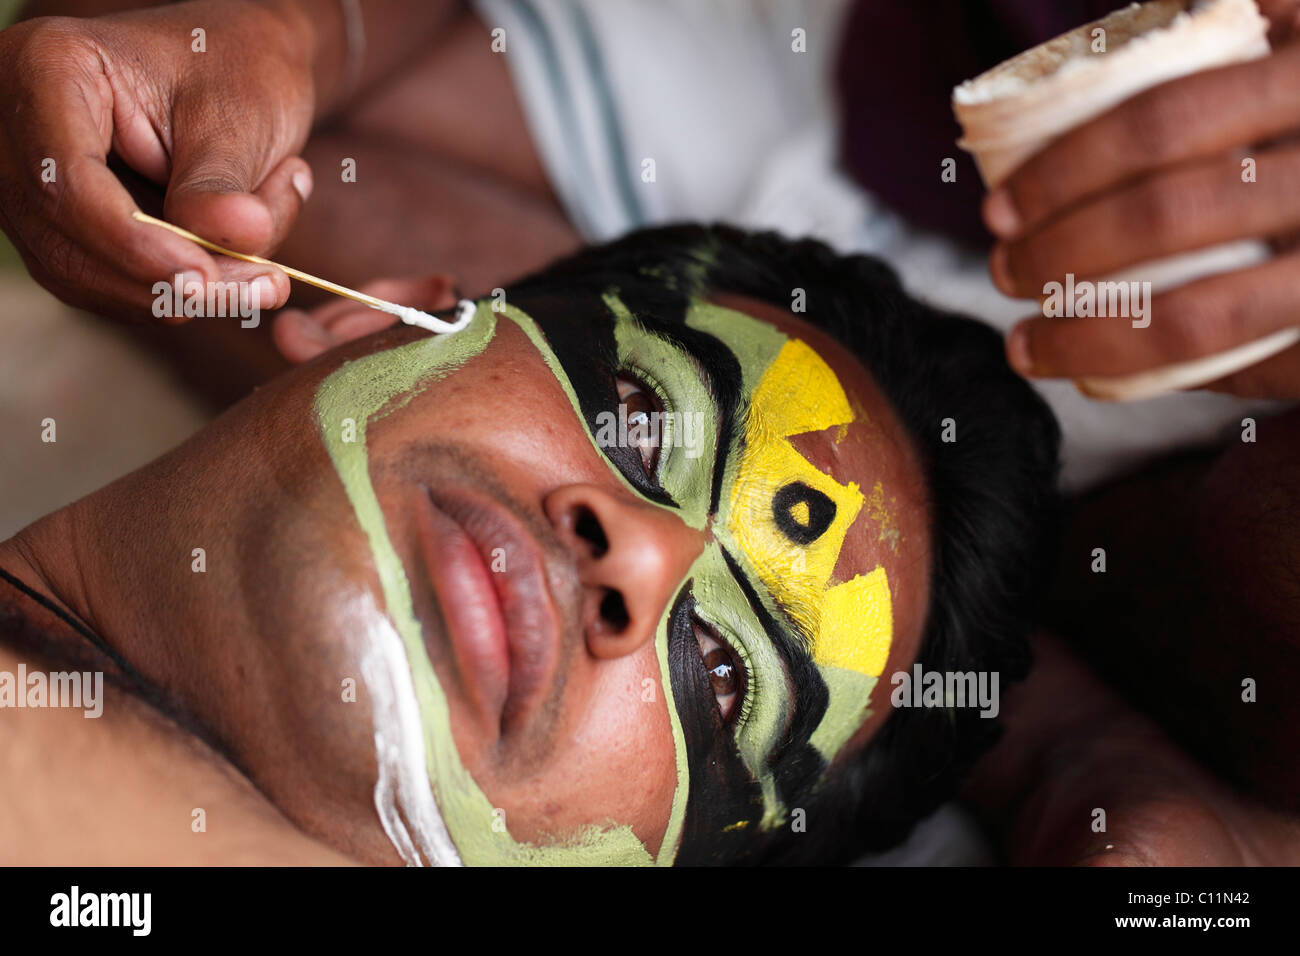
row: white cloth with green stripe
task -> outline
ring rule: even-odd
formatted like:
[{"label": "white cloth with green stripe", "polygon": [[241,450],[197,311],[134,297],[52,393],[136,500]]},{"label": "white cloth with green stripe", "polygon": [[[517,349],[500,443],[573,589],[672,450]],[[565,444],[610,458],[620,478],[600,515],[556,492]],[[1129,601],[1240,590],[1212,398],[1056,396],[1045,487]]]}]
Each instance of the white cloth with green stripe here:
[{"label": "white cloth with green stripe", "polygon": [[865,197],[834,170],[830,82],[844,0],[477,0],[477,13],[489,29],[504,29],[505,55],[536,147],[552,185],[571,221],[588,241],[606,241],[638,227],[680,220],[724,220],[753,228],[778,228],[854,239],[863,219]]}]

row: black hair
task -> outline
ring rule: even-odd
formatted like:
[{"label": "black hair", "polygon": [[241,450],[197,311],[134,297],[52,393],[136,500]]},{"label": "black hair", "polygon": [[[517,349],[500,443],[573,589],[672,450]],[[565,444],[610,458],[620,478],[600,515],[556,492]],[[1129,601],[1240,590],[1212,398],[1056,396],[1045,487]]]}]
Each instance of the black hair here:
[{"label": "black hair", "polygon": [[[789,309],[801,289],[806,310],[797,316],[825,331],[867,368],[908,434],[921,462],[931,526],[930,599],[917,659],[925,671],[998,672],[1001,686],[1024,677],[1029,667],[1028,632],[1052,567],[1059,506],[1057,487],[1059,428],[1045,402],[1006,363],[1000,335],[980,322],[931,307],[906,294],[893,270],[872,256],[838,254],[821,242],[746,231],[723,225],[675,225],[637,231],[605,245],[589,247],[509,287],[506,297],[526,310],[559,300],[595,302],[612,290],[635,317],[682,315],[692,297],[735,292]],[[745,827],[706,850],[692,793],[678,862],[837,863],[895,845],[922,819],[954,796],[965,773],[998,736],[998,720],[981,717],[976,707],[897,708],[863,749],[823,776],[824,762],[807,748],[776,769],[785,806],[802,808],[804,829]]]}]

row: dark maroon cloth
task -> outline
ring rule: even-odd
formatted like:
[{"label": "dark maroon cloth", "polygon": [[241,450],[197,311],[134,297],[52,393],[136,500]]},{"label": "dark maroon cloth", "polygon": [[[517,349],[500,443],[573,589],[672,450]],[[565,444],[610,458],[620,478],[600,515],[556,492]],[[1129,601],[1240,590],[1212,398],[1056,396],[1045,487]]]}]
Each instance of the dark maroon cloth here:
[{"label": "dark maroon cloth", "polygon": [[[1130,0],[858,0],[848,19],[839,52],[836,77],[841,123],[841,161],[856,181],[914,224],[984,247],[992,241],[980,218],[979,206],[984,190],[972,158],[955,144],[961,133],[951,109],[951,89],[1019,52],[1126,5]],[[941,182],[941,162],[949,156],[957,160],[956,182]]]}]

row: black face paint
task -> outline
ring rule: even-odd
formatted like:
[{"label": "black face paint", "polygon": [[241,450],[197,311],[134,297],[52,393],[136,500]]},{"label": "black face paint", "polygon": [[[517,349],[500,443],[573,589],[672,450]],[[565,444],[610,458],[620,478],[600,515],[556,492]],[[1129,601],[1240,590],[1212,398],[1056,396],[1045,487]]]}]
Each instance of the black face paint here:
[{"label": "black face paint", "polygon": [[764,810],[760,784],[752,778],[718,712],[710,677],[700,656],[691,618],[693,602],[688,581],[675,603],[669,619],[668,656],[672,687],[685,743],[690,782],[690,792],[683,824],[681,843],[674,865],[713,865],[736,861],[753,845]]},{"label": "black face paint", "polygon": [[705,374],[706,382],[719,410],[717,453],[713,471],[709,509],[711,515],[718,511],[727,457],[738,426],[737,416],[742,386],[742,373],[739,361],[727,346],[707,333],[685,325],[685,308],[668,323],[632,311],[644,327],[692,357]]},{"label": "black face paint", "polygon": [[[836,516],[836,505],[827,495],[801,482],[793,482],[780,488],[773,498],[773,514],[776,525],[793,543],[806,546],[817,540],[830,526]],[[801,505],[806,508],[807,518],[801,521],[796,510]]]},{"label": "black face paint", "polygon": [[829,689],[800,638],[790,633],[769,614],[735,560],[726,550],[722,549],[723,558],[768,638],[785,661],[794,690],[795,713],[784,739],[769,757],[768,764],[773,771],[780,795],[788,802],[795,799],[820,777],[826,767],[826,762],[810,742],[813,732],[822,721],[829,703]]},{"label": "black face paint", "polygon": [[[690,299],[674,290],[656,287],[655,294],[625,293],[614,287],[595,289],[585,283],[559,294],[546,289],[530,290],[526,282],[511,293],[511,301],[535,320],[570,380],[589,429],[597,430],[596,415],[617,406],[615,378],[619,370],[613,316],[604,300],[605,293],[615,293],[643,328],[685,352],[704,370],[707,385],[720,410],[717,457],[712,474],[710,513],[717,512],[725,469],[726,455],[732,444],[742,384],[741,366],[730,349],[711,335],[685,325]],[[623,447],[602,449],[639,492],[657,503],[676,506],[671,496],[644,477],[637,450]]]},{"label": "black face paint", "polygon": [[[587,428],[595,435],[598,428],[597,415],[615,409],[619,403],[616,379],[619,367],[613,320],[601,295],[580,289],[561,294],[547,291],[530,291],[525,287],[512,293],[511,302],[535,320],[564,370],[577,398]],[[645,475],[637,448],[616,443],[600,449],[636,490],[650,500],[674,508],[674,499]]]}]

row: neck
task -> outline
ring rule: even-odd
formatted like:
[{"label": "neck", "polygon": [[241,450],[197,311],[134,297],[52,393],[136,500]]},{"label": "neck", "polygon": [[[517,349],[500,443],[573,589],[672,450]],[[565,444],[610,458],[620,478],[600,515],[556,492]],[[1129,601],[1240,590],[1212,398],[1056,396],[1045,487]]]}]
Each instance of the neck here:
[{"label": "neck", "polygon": [[36,522],[0,546],[0,566],[81,620],[130,666],[185,729],[208,741],[292,820],[320,822],[321,806],[333,807],[330,832],[360,849],[364,858],[384,861],[395,854],[374,812],[374,728],[340,702],[342,681],[360,673],[359,653],[347,618],[353,593],[370,585],[343,578],[328,558],[330,521],[343,490],[315,480],[324,451],[313,429],[304,434],[302,421],[310,421],[311,390],[290,394],[273,383],[227,412],[182,446],[138,471]]},{"label": "neck", "polygon": [[[158,460],[41,519],[0,544],[0,566],[82,622],[136,673],[204,727],[218,727],[218,712],[236,677],[240,654],[253,632],[242,605],[223,598],[240,590],[235,558],[239,539],[231,518],[236,502],[249,496],[238,490],[262,479],[249,455],[221,455],[245,426],[246,416],[236,415],[229,425],[220,422]],[[237,461],[237,475],[226,465],[226,460]]]},{"label": "neck", "polygon": [[[212,743],[212,736],[175,692],[182,675],[174,663],[194,655],[160,654],[155,635],[189,633],[168,627],[165,619],[172,601],[152,601],[153,595],[169,593],[164,568],[159,567],[155,557],[168,549],[160,546],[152,521],[131,503],[134,496],[115,494],[116,484],[38,520],[7,541],[0,542],[0,567],[44,600],[18,597],[19,587],[11,594],[33,625],[51,637],[74,641],[89,654],[101,653],[104,666],[124,681],[124,687],[163,711],[185,729]],[[140,601],[142,593],[152,599]]]},{"label": "neck", "polygon": [[70,513],[73,505],[43,518],[19,532],[12,538],[0,543],[0,568],[74,619],[83,622],[92,630],[98,632],[87,612],[90,606],[82,577],[66,573],[73,562],[72,555],[73,524]]},{"label": "neck", "polygon": [[117,490],[117,484],[38,520],[7,541],[0,542],[0,567],[85,625],[127,662],[148,660],[151,634],[157,633],[154,612],[164,610],[167,602],[139,602],[138,595],[155,595],[167,589],[165,570],[159,566],[157,528],[130,503],[130,495],[113,495],[111,502],[105,500],[107,492]]}]

